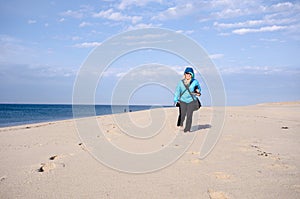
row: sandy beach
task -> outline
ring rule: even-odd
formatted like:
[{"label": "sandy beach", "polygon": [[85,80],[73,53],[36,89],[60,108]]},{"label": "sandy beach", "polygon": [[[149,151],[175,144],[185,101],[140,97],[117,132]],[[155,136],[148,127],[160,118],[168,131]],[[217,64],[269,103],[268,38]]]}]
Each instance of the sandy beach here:
[{"label": "sandy beach", "polygon": [[[89,153],[89,147],[79,137],[75,120],[68,120],[2,128],[0,128],[0,198],[162,198],[233,199],[248,198],[265,199],[283,198],[296,199],[300,197],[300,102],[289,102],[285,103],[273,103],[239,107],[226,107],[225,121],[221,136],[210,154],[205,159],[199,159],[199,151],[205,137],[213,127],[210,126],[213,108],[209,107],[203,107],[195,113],[198,117],[193,121],[194,131],[189,134],[196,137],[192,144],[177,161],[164,168],[155,171],[142,174],[136,174],[119,171],[101,163]],[[175,125],[178,113],[177,107],[164,108],[167,117],[161,134],[148,139],[135,139],[124,134],[114,119],[113,115],[99,116],[97,120],[106,140],[128,151],[145,153],[163,148],[176,150],[182,147],[180,142],[170,144],[170,138],[178,135],[184,137],[183,132],[178,133],[178,129]],[[119,117],[129,116],[135,121],[135,125],[145,125],[151,121],[149,110],[120,114]]]}]

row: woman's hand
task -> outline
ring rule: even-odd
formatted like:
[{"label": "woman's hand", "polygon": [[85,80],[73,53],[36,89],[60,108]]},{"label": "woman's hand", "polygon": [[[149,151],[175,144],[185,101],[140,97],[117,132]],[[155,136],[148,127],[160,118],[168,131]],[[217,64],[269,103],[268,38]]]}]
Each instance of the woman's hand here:
[{"label": "woman's hand", "polygon": [[197,96],[201,96],[201,94],[199,90],[200,89],[195,89],[195,93]]}]

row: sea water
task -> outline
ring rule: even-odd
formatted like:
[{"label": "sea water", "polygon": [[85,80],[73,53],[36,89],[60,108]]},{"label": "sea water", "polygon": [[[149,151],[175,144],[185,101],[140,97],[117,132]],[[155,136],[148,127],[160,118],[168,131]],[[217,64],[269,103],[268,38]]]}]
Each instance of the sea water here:
[{"label": "sea water", "polygon": [[[42,122],[59,121],[57,120],[72,119],[73,117],[73,105],[51,104],[0,104],[0,127],[4,127],[20,125],[36,123]],[[120,113],[124,112],[145,110],[162,106],[153,106],[133,105],[125,106],[117,105],[119,106],[103,105],[76,105],[76,110],[81,112],[79,115],[83,117],[86,117],[98,115],[105,115],[115,113]],[[93,112],[89,111],[93,109]]]}]

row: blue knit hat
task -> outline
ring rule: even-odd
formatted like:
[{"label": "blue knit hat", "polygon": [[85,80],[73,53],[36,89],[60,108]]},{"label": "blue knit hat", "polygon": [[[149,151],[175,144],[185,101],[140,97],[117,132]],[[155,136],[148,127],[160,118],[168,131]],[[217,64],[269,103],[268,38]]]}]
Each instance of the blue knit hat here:
[{"label": "blue knit hat", "polygon": [[194,73],[193,68],[189,67],[187,67],[184,72],[184,73],[188,73],[191,74],[192,78],[194,78]]}]

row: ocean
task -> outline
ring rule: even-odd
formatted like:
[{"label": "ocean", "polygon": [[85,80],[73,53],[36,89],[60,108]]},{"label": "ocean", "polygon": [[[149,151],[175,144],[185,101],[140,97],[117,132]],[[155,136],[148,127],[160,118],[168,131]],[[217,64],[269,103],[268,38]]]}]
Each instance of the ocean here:
[{"label": "ocean", "polygon": [[[5,127],[37,123],[44,122],[48,122],[68,119],[72,119],[73,117],[72,105],[66,105],[58,104],[60,105],[48,104],[0,104],[0,127]],[[153,108],[161,107],[163,106],[143,106],[145,105],[114,106],[113,111],[111,105],[77,105],[77,110],[81,111],[80,116],[84,117],[95,116],[88,110],[95,110],[96,115],[106,115],[114,113],[119,113],[135,111],[146,110]]]}]

